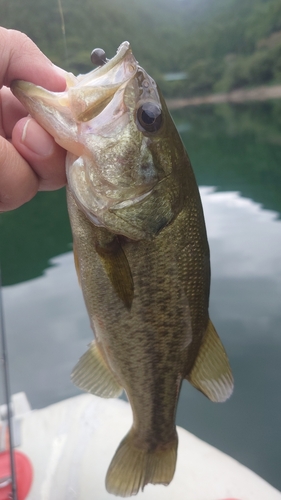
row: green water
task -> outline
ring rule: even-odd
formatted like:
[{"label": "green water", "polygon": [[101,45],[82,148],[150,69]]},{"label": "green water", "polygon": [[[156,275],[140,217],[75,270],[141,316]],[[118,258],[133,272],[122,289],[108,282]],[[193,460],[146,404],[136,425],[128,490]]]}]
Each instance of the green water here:
[{"label": "green water", "polygon": [[[242,462],[280,490],[281,435],[281,220],[281,102],[230,107],[225,105],[180,110],[173,115],[191,158],[202,194],[212,259],[212,284],[210,306],[211,317],[227,349],[235,377],[235,392],[230,401],[222,405],[213,404],[187,384],[183,384],[177,416],[177,423]],[[13,392],[25,390],[33,407],[41,407],[78,393],[69,380],[71,369],[92,338],[91,330],[75,275],[71,250],[71,236],[65,203],[65,194],[63,190],[53,193],[41,193],[31,202],[16,211],[0,215],[1,253],[4,287],[3,293]]]}]

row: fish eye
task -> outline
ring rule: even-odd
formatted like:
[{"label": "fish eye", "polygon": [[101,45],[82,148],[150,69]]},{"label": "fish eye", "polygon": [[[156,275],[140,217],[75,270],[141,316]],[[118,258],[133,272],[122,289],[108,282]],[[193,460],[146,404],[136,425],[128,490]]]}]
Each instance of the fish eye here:
[{"label": "fish eye", "polygon": [[146,102],[139,107],[137,111],[137,125],[140,130],[147,132],[157,132],[161,128],[163,120],[162,117],[162,111],[160,107],[154,103],[150,102]]}]

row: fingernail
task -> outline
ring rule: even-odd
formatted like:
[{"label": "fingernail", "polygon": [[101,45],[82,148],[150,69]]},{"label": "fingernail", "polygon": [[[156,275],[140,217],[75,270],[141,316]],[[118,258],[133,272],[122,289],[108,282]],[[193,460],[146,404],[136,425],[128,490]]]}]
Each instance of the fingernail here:
[{"label": "fingernail", "polygon": [[68,73],[68,72],[65,71],[65,70],[58,66],[52,63],[52,65],[57,74],[58,74],[63,77],[65,78]]},{"label": "fingernail", "polygon": [[34,119],[30,118],[25,124],[23,129],[21,141],[25,146],[35,153],[41,156],[46,157],[51,155],[54,149],[54,140]]},{"label": "fingernail", "polygon": [[53,68],[58,75],[64,80],[64,84],[63,88],[60,89],[60,91],[64,91],[65,90],[67,86],[67,82],[71,74],[67,72],[58,66],[54,64],[52,64]]}]

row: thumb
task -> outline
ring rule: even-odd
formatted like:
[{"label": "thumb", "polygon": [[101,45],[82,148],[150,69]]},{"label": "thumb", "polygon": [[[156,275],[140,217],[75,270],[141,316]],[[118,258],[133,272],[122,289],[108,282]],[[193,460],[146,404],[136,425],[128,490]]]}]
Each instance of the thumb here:
[{"label": "thumb", "polygon": [[31,117],[27,117],[18,121],[13,130],[12,137],[12,143],[23,158],[27,161],[39,180],[39,190],[53,190],[58,189],[66,184],[65,163],[65,158],[66,152],[54,141],[53,137],[49,134]]},{"label": "thumb", "polygon": [[1,136],[0,137],[0,212],[15,209],[32,198],[38,191],[39,182],[35,173],[10,142]]}]

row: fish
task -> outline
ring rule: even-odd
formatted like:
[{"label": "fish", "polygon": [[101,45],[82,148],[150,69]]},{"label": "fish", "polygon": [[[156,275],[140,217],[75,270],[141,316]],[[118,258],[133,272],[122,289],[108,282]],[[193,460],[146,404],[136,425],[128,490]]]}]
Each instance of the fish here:
[{"label": "fish", "polygon": [[112,59],[107,59],[101,49],[94,50],[93,59],[98,66],[87,74],[78,76],[65,72],[67,86],[64,92],[52,92],[28,82],[14,81],[11,90],[30,113],[54,138],[57,143],[67,150],[66,165],[68,210],[72,229],[75,266],[95,338],[73,370],[72,380],[80,389],[105,398],[118,397],[124,389],[132,409],[133,425],[120,444],[108,468],[105,484],[108,492],[123,497],[135,495],[149,483],[167,485],[172,481],[176,467],[178,440],[175,422],[177,405],[182,383],[185,379],[212,401],[223,402],[229,398],[233,390],[233,377],[225,350],[209,316],[210,256],[203,211],[197,184],[189,158],[159,88],[152,77],[139,65],[128,42],[123,42]]}]

